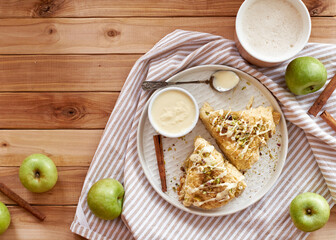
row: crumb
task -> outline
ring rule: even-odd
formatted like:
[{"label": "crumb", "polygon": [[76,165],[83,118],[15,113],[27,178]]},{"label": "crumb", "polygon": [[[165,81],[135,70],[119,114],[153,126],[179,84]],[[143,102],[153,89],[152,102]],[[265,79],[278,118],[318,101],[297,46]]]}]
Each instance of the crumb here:
[{"label": "crumb", "polygon": [[232,91],[232,94],[233,96],[237,88],[234,88]]}]

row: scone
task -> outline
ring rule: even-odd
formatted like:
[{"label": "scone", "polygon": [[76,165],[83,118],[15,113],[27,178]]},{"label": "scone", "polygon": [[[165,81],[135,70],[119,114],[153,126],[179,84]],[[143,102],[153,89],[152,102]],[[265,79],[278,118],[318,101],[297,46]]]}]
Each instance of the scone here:
[{"label": "scone", "polygon": [[220,207],[228,203],[228,202],[242,193],[246,186],[243,175],[218,152],[211,144],[201,137],[197,137],[194,142],[194,151],[185,162],[185,174],[181,178],[181,183],[179,189],[178,188],[179,198],[186,207],[193,206],[205,209],[211,209]]},{"label": "scone", "polygon": [[278,112],[274,111],[272,107],[265,107],[261,106],[257,108],[252,108],[240,111],[233,111],[220,109],[215,111],[208,103],[204,103],[204,104],[200,111],[200,118],[207,129],[214,138],[222,151],[229,161],[239,170],[243,171],[251,168],[254,163],[258,161],[259,157],[259,150],[261,146],[266,145],[267,140],[276,132],[276,124],[278,124],[281,116]]}]

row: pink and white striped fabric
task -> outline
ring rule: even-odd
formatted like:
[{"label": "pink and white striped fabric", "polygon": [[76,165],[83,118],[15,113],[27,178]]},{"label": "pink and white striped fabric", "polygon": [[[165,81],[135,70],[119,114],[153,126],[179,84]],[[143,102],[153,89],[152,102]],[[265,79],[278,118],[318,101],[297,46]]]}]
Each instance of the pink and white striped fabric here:
[{"label": "pink and white striped fabric", "polygon": [[[217,36],[205,33],[178,30],[163,38],[146,54],[138,60],[129,74],[116,105],[108,122],[84,183],[75,218],[71,226],[73,232],[90,239],[206,239],[304,239],[309,235],[295,228],[290,219],[288,209],[290,202],[297,194],[308,191],[319,193],[325,197],[332,207],[336,198],[336,133],[319,118],[311,118],[306,112],[322,90],[316,93],[305,96],[296,97],[287,91],[284,80],[284,73],[288,62],[273,68],[254,68],[241,58],[233,41]],[[289,146],[286,164],[280,177],[272,189],[258,202],[238,213],[222,217],[203,217],[190,214],[176,208],[163,200],[154,190],[146,179],[137,156],[136,139],[137,128],[140,115],[150,94],[142,91],[140,86],[143,80],[162,81],[185,69],[196,65],[219,64],[233,67],[248,73],[261,81],[278,99],[288,121]],[[88,189],[101,178],[115,178],[123,183],[126,191],[122,218],[111,221],[100,220],[91,213],[86,202]],[[321,60],[328,70],[328,80],[336,73],[336,45],[310,43],[300,52],[299,56],[312,56]],[[336,94],[335,93],[324,107],[336,118]]]}]

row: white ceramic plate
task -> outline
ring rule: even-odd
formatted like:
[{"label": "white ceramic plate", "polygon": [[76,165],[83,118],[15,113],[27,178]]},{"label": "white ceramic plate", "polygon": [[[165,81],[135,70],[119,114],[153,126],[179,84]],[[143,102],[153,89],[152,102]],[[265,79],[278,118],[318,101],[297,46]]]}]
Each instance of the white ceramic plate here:
[{"label": "white ceramic plate", "polygon": [[196,136],[201,136],[209,141],[219,150],[219,148],[213,139],[199,120],[196,126],[192,132],[181,138],[163,138],[163,144],[168,190],[165,194],[162,192],[153,139],[153,135],[157,134],[149,122],[148,117],[148,101],[143,110],[138,127],[137,138],[137,142],[138,154],[145,174],[148,180],[159,195],[163,197],[166,201],[187,212],[205,216],[221,216],[231,214],[246,208],[256,202],[267,193],[274,184],[281,173],[286,158],[288,142],[287,129],[285,119],[281,110],[276,100],[270,92],[257,80],[251,76],[239,70],[230,67],[218,65],[206,65],[188,69],[173,76],[167,81],[182,81],[203,80],[208,79],[213,72],[220,70],[230,70],[235,72],[240,76],[241,80],[235,89],[225,93],[218,93],[205,84],[179,85],[179,87],[183,88],[190,92],[195,98],[198,104],[199,108],[207,101],[216,109],[230,109],[233,111],[244,110],[252,95],[254,99],[253,107],[264,106],[271,106],[282,115],[280,123],[277,127],[277,132],[268,142],[268,146],[261,149],[261,155],[259,161],[250,169],[244,174],[246,179],[247,186],[245,190],[239,197],[234,199],[224,206],[213,210],[206,210],[193,207],[186,208],[178,199],[176,187],[182,174],[181,167],[184,161],[194,149],[193,141]]}]

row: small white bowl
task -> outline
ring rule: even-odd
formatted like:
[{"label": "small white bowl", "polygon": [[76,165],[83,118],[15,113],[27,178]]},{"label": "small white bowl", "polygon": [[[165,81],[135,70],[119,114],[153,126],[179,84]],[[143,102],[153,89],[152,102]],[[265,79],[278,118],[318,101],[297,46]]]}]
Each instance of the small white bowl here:
[{"label": "small white bowl", "polygon": [[249,49],[247,44],[244,40],[242,36],[244,35],[242,29],[242,21],[243,17],[247,10],[247,8],[257,0],[245,0],[240,7],[238,11],[235,23],[235,33],[234,37],[236,45],[241,56],[249,62],[255,65],[262,67],[269,67],[278,65],[287,60],[292,58],[302,50],[307,43],[309,39],[311,32],[311,21],[309,12],[306,7],[304,3],[300,0],[287,0],[300,14],[302,18],[303,22],[302,36],[297,47],[287,54],[280,58],[274,57],[274,59],[267,59],[260,55],[253,49]]},{"label": "small white bowl", "polygon": [[[171,138],[176,138],[181,137],[187,134],[192,131],[195,127],[198,121],[199,115],[199,110],[198,105],[195,99],[189,92],[184,89],[176,87],[168,87],[161,90],[156,91],[149,100],[148,115],[149,120],[154,129],[161,135]],[[184,93],[191,99],[194,104],[195,110],[195,118],[193,122],[190,126],[189,128],[182,132],[177,134],[174,134],[162,131],[154,122],[152,117],[151,114],[153,102],[155,101],[157,97],[163,93],[169,91],[173,91],[171,90],[183,92]]]}]

